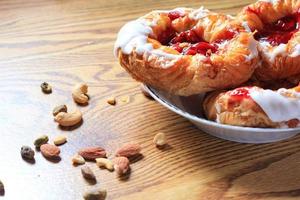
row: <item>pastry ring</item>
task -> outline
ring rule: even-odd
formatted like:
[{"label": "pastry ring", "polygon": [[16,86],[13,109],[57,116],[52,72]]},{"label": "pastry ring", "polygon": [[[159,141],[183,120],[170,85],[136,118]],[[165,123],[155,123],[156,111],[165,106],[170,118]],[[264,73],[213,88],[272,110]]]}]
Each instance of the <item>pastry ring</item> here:
[{"label": "pastry ring", "polygon": [[235,24],[231,16],[214,13],[202,8],[196,10],[185,8],[179,8],[169,11],[154,11],[136,20],[130,22],[123,26],[120,31],[115,46],[115,54],[119,59],[120,64],[137,80],[154,87],[159,88],[178,95],[190,95],[220,89],[231,87],[235,87],[246,81],[250,78],[254,71],[258,61],[258,56],[256,42],[253,38],[253,34],[246,31],[240,26]]},{"label": "pastry ring", "polygon": [[279,128],[291,128],[299,126],[300,114],[299,110],[300,108],[300,86],[289,89],[282,88],[277,90],[262,89],[262,88],[254,86],[250,86],[248,87],[240,87],[233,90],[220,92],[212,92],[206,97],[203,103],[203,107],[207,118],[222,124],[227,124],[237,126]]},{"label": "pastry ring", "polygon": [[258,43],[258,49],[261,59],[260,63],[254,74],[259,80],[271,80],[282,79],[300,73],[300,31],[299,33],[300,25],[300,0],[261,0],[244,8],[241,13],[238,14],[237,19],[250,31],[256,31],[254,36]]}]

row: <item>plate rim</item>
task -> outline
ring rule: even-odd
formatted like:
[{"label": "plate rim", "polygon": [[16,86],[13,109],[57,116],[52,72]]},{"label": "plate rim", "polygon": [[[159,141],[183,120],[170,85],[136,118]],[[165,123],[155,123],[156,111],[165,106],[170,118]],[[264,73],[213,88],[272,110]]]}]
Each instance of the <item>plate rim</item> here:
[{"label": "plate rim", "polygon": [[279,132],[277,133],[284,132],[293,132],[299,130],[300,132],[300,127],[294,128],[264,128],[246,127],[236,126],[224,124],[222,124],[202,118],[199,117],[186,112],[174,105],[167,102],[159,97],[159,95],[154,91],[157,89],[150,87],[152,86],[145,85],[145,87],[153,98],[165,107],[174,112],[190,120],[198,122],[203,124],[212,126],[220,128],[229,129],[237,131],[241,131],[260,132]]}]

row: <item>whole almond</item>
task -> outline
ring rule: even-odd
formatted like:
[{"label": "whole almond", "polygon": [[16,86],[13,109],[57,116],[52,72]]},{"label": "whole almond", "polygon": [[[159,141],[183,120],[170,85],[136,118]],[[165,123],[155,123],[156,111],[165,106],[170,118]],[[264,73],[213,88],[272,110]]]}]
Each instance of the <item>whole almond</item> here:
[{"label": "whole almond", "polygon": [[83,166],[81,169],[82,176],[86,179],[91,180],[96,180],[95,174],[93,172],[90,167],[86,166]]},{"label": "whole almond", "polygon": [[57,136],[55,139],[54,137],[53,143],[58,146],[59,145],[61,145],[67,142],[67,140],[66,136],[62,135]]},{"label": "whole almond", "polygon": [[153,142],[157,147],[161,147],[165,145],[166,143],[166,138],[165,133],[161,132],[157,133],[154,137]]},{"label": "whole almond", "polygon": [[51,144],[44,144],[42,145],[41,145],[40,149],[43,156],[47,158],[56,158],[58,157],[60,153],[60,149],[56,146]]},{"label": "whole almond", "polygon": [[134,143],[130,143],[125,145],[124,146],[117,150],[116,155],[117,156],[130,157],[135,156],[139,154],[141,150],[141,146],[138,144]]},{"label": "whole almond", "polygon": [[122,157],[122,156],[120,157],[115,157],[113,161],[115,171],[119,174],[117,175],[122,175],[127,173],[129,169],[130,165],[130,163],[127,157]]},{"label": "whole almond", "polygon": [[85,148],[81,148],[83,149],[79,150],[78,154],[82,156],[84,159],[89,160],[95,160],[97,158],[101,158],[106,157],[106,153],[105,149],[104,149],[100,147],[87,147]]},{"label": "whole almond", "polygon": [[72,157],[72,161],[73,165],[80,165],[85,164],[85,159],[80,155],[77,154]]}]

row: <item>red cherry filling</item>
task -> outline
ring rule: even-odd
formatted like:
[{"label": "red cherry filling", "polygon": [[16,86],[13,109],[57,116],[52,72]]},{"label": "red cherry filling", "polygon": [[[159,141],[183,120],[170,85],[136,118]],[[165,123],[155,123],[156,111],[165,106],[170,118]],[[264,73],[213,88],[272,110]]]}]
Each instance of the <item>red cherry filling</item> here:
[{"label": "red cherry filling", "polygon": [[[192,29],[184,31],[180,33],[176,33],[174,29],[170,27],[159,35],[157,39],[161,44],[169,46],[180,53],[185,55],[189,55],[202,54],[206,56],[210,56],[213,53],[217,52],[219,45],[226,40],[230,40],[231,39],[235,36],[236,32],[229,30],[225,32],[222,36],[222,38],[212,43],[211,44],[203,40],[203,38],[199,37],[195,29],[192,28]],[[172,21],[180,17],[183,17],[183,14],[177,11],[172,11],[167,14],[171,21]]]},{"label": "red cherry filling", "polygon": [[251,87],[240,87],[228,92],[227,94],[231,97],[231,99],[236,101],[240,101],[244,99],[248,99],[251,98],[249,92],[249,91]]},{"label": "red cherry filling", "polygon": [[257,32],[254,36],[256,40],[264,41],[268,41],[271,45],[275,46],[280,44],[284,44],[288,43],[288,42],[294,34],[295,33],[299,31],[300,25],[300,12],[297,12],[297,13],[284,17],[271,24],[267,24],[265,25],[263,30],[259,32]]}]

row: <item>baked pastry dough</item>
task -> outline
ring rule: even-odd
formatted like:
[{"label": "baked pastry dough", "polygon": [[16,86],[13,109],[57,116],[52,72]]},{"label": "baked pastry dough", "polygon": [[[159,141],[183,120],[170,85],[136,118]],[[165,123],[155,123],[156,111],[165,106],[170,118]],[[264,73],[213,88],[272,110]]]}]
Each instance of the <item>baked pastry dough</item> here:
[{"label": "baked pastry dough", "polygon": [[261,0],[244,8],[241,13],[238,14],[237,19],[248,30],[255,33],[254,37],[258,42],[258,49],[261,59],[260,65],[258,67],[255,71],[255,76],[260,80],[275,80],[285,78],[300,73],[300,31],[299,33],[300,25],[300,0]]},{"label": "baked pastry dough", "polygon": [[231,16],[214,13],[202,8],[196,10],[185,8],[179,8],[169,11],[154,11],[134,21],[131,21],[121,28],[115,46],[115,54],[119,59],[120,64],[137,80],[154,87],[162,89],[174,94],[181,95],[189,95],[231,87],[235,87],[248,80],[254,71],[258,61],[258,56],[256,42],[253,38],[253,33],[246,32],[243,28],[235,23]]},{"label": "baked pastry dough", "polygon": [[300,86],[289,89],[282,88],[277,90],[262,89],[262,88],[254,86],[250,86],[248,87],[242,87],[228,91],[214,92],[208,95],[203,102],[204,111],[208,119],[213,120],[219,123],[238,126],[257,127],[279,127],[290,128],[299,126],[300,114],[299,110],[300,108]]}]

